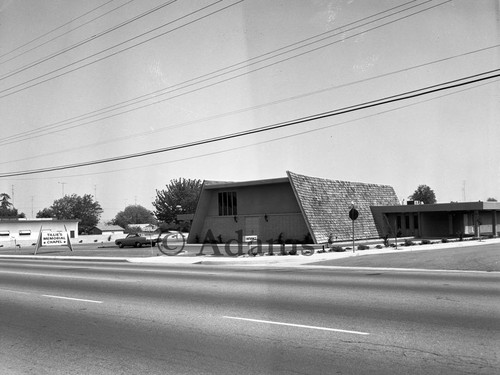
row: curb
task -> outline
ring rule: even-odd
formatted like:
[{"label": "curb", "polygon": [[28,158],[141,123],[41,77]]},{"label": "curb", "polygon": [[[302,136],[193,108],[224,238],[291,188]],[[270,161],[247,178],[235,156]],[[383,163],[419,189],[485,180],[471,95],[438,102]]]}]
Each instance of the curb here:
[{"label": "curb", "polygon": [[33,255],[0,255],[0,259],[29,260],[38,260],[73,261],[87,261],[110,262],[127,262],[129,258],[119,257],[97,257],[75,256],[55,256]]},{"label": "curb", "polygon": [[397,248],[390,248],[363,250],[358,250],[354,253],[349,250],[342,252],[316,253],[310,256],[299,255],[291,256],[281,256],[277,255],[273,256],[243,257],[213,257],[209,256],[199,257],[181,257],[169,256],[138,258],[129,258],[128,262],[137,263],[162,264],[172,264],[189,263],[199,265],[250,265],[293,266],[345,258],[356,256],[387,254],[396,254],[410,252],[437,250],[486,245],[491,244],[500,243],[500,239],[491,239],[480,241],[469,241],[409,246],[400,246]]},{"label": "curb", "polygon": [[358,250],[355,253],[349,250],[342,252],[316,253],[310,256],[298,255],[278,256],[280,255],[250,257],[246,256],[234,257],[224,256],[215,258],[210,255],[200,256],[166,256],[168,255],[149,257],[103,257],[81,256],[58,256],[36,255],[0,255],[0,259],[46,260],[73,261],[120,262],[151,264],[185,264],[208,265],[251,265],[289,266],[306,265],[310,263],[314,263],[357,256],[388,254],[395,254],[407,252],[426,251],[448,249],[495,244],[500,244],[500,238],[477,241],[469,241],[409,246],[399,246],[397,249],[392,247],[380,249]]}]

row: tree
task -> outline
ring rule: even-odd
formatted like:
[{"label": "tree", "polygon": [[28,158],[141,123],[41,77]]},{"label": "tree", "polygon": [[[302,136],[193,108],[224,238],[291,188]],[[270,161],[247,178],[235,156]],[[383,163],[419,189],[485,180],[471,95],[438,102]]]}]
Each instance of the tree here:
[{"label": "tree", "polygon": [[157,196],[154,202],[152,203],[156,210],[154,212],[158,220],[168,223],[175,221],[178,213],[185,213],[192,214],[195,212],[199,194],[201,190],[202,183],[201,180],[193,179],[178,178],[170,181],[165,190],[156,190]]},{"label": "tree", "polygon": [[7,194],[5,193],[1,193],[0,196],[0,217],[9,218],[24,218],[26,214],[22,213],[19,214],[18,211],[13,205],[10,201],[11,197]]},{"label": "tree", "polygon": [[43,210],[39,211],[38,212],[36,216],[38,218],[55,218],[56,216],[53,209],[51,208],[44,208]]},{"label": "tree", "polygon": [[415,191],[412,195],[407,198],[409,199],[421,202],[424,204],[431,204],[436,203],[436,199],[434,191],[428,186],[426,185],[419,185]]},{"label": "tree", "polygon": [[497,202],[497,199],[492,197],[490,197],[486,200],[489,202]]},{"label": "tree", "polygon": [[1,193],[0,196],[1,200],[0,201],[0,207],[2,210],[6,210],[11,208],[12,207],[12,203],[10,201],[11,197],[6,193]]},{"label": "tree", "polygon": [[60,220],[79,220],[79,233],[86,232],[93,227],[99,222],[100,216],[103,210],[98,202],[94,201],[93,196],[89,194],[85,194],[83,197],[75,194],[67,195],[60,199],[54,201],[53,205],[49,208],[46,208],[37,213],[37,217],[46,217],[50,215],[50,217]]},{"label": "tree", "polygon": [[139,205],[129,205],[122,211],[118,212],[114,219],[110,222],[115,225],[118,225],[124,228],[132,224],[157,224],[157,221],[152,212],[151,212],[144,207]]}]

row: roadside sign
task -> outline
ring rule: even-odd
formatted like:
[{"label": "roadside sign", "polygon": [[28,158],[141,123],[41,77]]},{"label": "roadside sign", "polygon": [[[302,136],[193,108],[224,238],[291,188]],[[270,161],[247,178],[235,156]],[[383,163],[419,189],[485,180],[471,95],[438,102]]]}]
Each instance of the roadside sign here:
[{"label": "roadside sign", "polygon": [[244,236],[244,242],[252,242],[257,241],[258,237],[257,235],[247,235],[249,236]]},{"label": "roadside sign", "polygon": [[352,221],[352,248],[353,254],[355,251],[355,227],[354,223],[357,218],[358,218],[359,214],[358,210],[356,210],[353,202],[353,205],[349,212],[349,216]]},{"label": "roadside sign", "polygon": [[358,210],[354,209],[356,208],[351,208],[350,212],[349,210],[349,215],[350,219],[354,221],[355,220],[358,218],[359,214]]},{"label": "roadside sign", "polygon": [[37,242],[35,247],[34,256],[40,247],[45,246],[65,246],[69,247],[72,252],[73,250],[72,245],[70,239],[66,226],[64,226],[65,231],[59,230],[54,231],[52,230],[43,230],[41,226]]},{"label": "roadside sign", "polygon": [[67,236],[65,232],[59,231],[43,231],[42,233],[41,244],[43,246],[55,246],[62,245],[67,246]]}]

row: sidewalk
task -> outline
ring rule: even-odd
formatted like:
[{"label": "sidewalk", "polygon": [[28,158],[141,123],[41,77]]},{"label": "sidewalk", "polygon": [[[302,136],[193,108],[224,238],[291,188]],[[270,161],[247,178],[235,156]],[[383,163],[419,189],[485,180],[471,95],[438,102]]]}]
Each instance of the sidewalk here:
[{"label": "sidewalk", "polygon": [[291,255],[283,256],[279,255],[269,256],[251,256],[245,255],[237,257],[224,256],[224,257],[207,255],[203,256],[190,257],[168,256],[163,256],[147,258],[130,258],[126,261],[133,263],[179,264],[184,264],[188,263],[193,264],[218,265],[301,265],[329,260],[340,259],[351,257],[357,257],[366,255],[389,254],[393,254],[405,252],[425,251],[443,249],[448,249],[461,247],[478,246],[490,244],[500,244],[500,238],[492,239],[442,243],[423,245],[407,246],[398,246],[398,249],[392,247],[379,249],[373,248],[366,250],[347,250],[343,252],[336,252],[318,253],[317,251],[312,255]]},{"label": "sidewalk", "polygon": [[[494,239],[472,240],[459,242],[437,243],[425,245],[418,245],[405,247],[400,245],[397,249],[392,247],[377,249],[372,244],[368,250],[347,250],[343,252],[332,252],[320,253],[316,251],[311,255],[300,255],[301,246],[297,246],[299,255],[277,255],[269,256],[265,255],[253,256],[246,255],[249,246],[243,245],[244,256],[219,256],[209,255],[212,251],[210,245],[206,245],[205,254],[200,256],[180,254],[175,256],[160,255],[158,249],[152,248],[130,249],[129,253],[142,251],[141,256],[88,256],[47,254],[34,255],[26,254],[34,249],[23,249],[24,254],[16,254],[20,250],[12,249],[3,249],[0,253],[0,259],[21,259],[86,261],[109,262],[123,262],[147,264],[194,264],[217,265],[281,265],[285,266],[306,265],[310,263],[368,255],[385,254],[393,254],[405,252],[412,252],[433,250],[494,244],[500,244],[500,238],[492,238]],[[120,253],[125,251],[113,247],[108,249],[104,248],[94,252]],[[150,251],[151,256],[146,256],[146,251]]]}]

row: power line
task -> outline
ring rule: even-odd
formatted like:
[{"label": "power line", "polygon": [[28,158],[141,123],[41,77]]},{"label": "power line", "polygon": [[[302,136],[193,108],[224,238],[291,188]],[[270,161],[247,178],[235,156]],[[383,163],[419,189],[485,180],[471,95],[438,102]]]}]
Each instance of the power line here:
[{"label": "power line", "polygon": [[[0,99],[14,94],[39,85],[91,65],[148,42],[178,29],[179,28],[174,28],[174,29],[148,39],[103,57],[80,66],[49,78],[0,96]],[[47,73],[19,84],[15,85],[0,91],[2,93],[21,86],[61,70],[67,67],[78,63],[100,54],[138,37],[138,36],[102,51]],[[448,3],[453,0],[447,0],[441,3],[422,10],[409,15],[373,28],[369,29],[344,39],[348,39],[387,25],[412,16]],[[252,72],[292,59],[305,54],[313,52],[339,42],[341,41],[336,41],[299,54],[268,65],[262,68],[256,69]],[[182,27],[219,12],[237,4],[245,0],[240,0],[238,2],[220,10],[207,15],[181,26]],[[229,72],[223,73],[218,75],[201,81],[202,82],[215,78],[219,76],[239,70],[241,67]],[[188,87],[201,83],[199,82],[185,86]],[[427,0],[424,4],[434,0]],[[269,59],[270,58],[257,62],[258,63]],[[285,52],[289,53],[290,51]]]},{"label": "power line", "polygon": [[[225,7],[179,26],[160,34],[115,52],[92,61],[54,76],[48,78],[11,92],[0,96],[0,99],[4,98],[25,90],[55,79],[94,64],[141,45],[184,27],[188,26],[196,22],[223,11],[244,1],[245,0],[240,0],[235,3],[229,5]],[[101,51],[46,73],[34,78],[7,88],[0,91],[2,93],[9,91],[37,80],[89,59],[97,56],[112,49],[157,30],[158,29],[164,27],[212,6],[222,1],[223,0],[219,0],[211,4],[167,23],[161,26],[139,35]]]},{"label": "power line", "polygon": [[[125,3],[118,6],[100,15],[93,18],[88,21],[65,32],[55,36],[52,38],[25,51],[10,58],[1,62],[0,61],[0,66],[8,62],[18,58],[45,45],[51,42],[71,33],[109,14],[129,4],[136,0],[130,0]],[[64,25],[66,25],[72,22],[71,21]],[[113,1],[115,0],[110,0]]]},{"label": "power line", "polygon": [[1,55],[0,54],[0,58],[4,57],[38,40],[60,29],[85,16],[106,5],[114,1],[115,0],[110,0],[103,4],[77,17],[72,19],[64,24],[53,29],[17,47],[12,50]]},{"label": "power line", "polygon": [[[50,128],[58,128],[75,122],[80,121],[120,109],[152,99],[157,96],[161,96],[164,91],[170,88],[173,88],[214,74],[260,58],[290,47],[316,38],[323,35],[332,33],[336,31],[384,13],[388,12],[415,1],[413,0],[399,6],[388,9],[382,12],[377,13],[326,32],[318,34],[314,36],[288,45],[238,63],[227,66],[194,78],[169,87],[158,90],[109,106],[68,119],[44,126],[44,127],[17,135],[5,138],[0,142],[21,137],[22,135],[38,133]],[[336,33],[330,37],[338,35]]]},{"label": "power line", "polygon": [[[455,88],[500,77],[500,73],[470,80],[471,77],[477,77],[491,72],[485,72],[476,75],[465,77],[459,81],[468,80],[464,82],[454,83],[458,80],[443,83],[375,100],[331,111],[321,113],[288,121],[264,126],[257,128],[228,134],[158,149],[97,160],[37,169],[15,172],[1,173],[0,177],[10,177],[64,170],[95,165],[141,157],[183,149],[227,140],[278,129],[331,117],[392,103]],[[497,73],[500,69],[492,70]]]},{"label": "power line", "polygon": [[[11,143],[30,134],[39,134],[43,132],[48,135],[58,131],[47,132],[46,130],[66,127],[66,130],[111,118],[123,114],[138,110],[186,95],[206,88],[211,87],[266,68],[302,55],[313,52],[319,49],[327,47],[341,41],[335,41],[328,44],[300,54],[280,60],[214,83],[210,83],[202,87],[193,89],[184,93],[141,106],[77,125],[68,128],[67,125],[78,122],[108,113],[153,99],[159,96],[163,96],[222,76],[270,59],[270,58],[252,63],[242,67],[233,69],[227,72],[221,73],[225,70],[244,63],[244,61],[188,80],[126,101],[65,120],[61,121],[27,132],[5,138],[0,141],[1,144],[7,142]],[[434,6],[416,12],[411,14],[358,33],[343,38],[343,40],[349,39],[398,21],[442,5],[450,1],[448,0]],[[345,27],[373,17],[373,15],[362,19],[332,30],[332,31],[343,30],[342,33],[346,31]],[[357,28],[380,20],[387,17],[387,16],[381,18],[347,30],[351,31]],[[271,52],[246,60],[248,62],[270,54]],[[302,43],[304,41],[300,41],[279,49],[277,51]],[[429,0],[419,5],[421,5],[433,0]],[[334,33],[331,37],[339,35]],[[389,16],[402,12],[399,11]],[[25,139],[30,139],[34,136],[27,138]],[[386,11],[394,10],[393,8]],[[304,46],[293,49],[302,48]],[[220,73],[214,76],[215,73]],[[198,82],[192,82],[198,80]]]},{"label": "power line", "polygon": [[[149,163],[143,167],[155,167],[161,165],[200,158],[201,157],[210,156],[242,149],[290,138],[319,131],[334,127],[340,126],[381,115],[418,105],[442,98],[478,88],[499,81],[498,79],[492,81],[484,82],[475,86],[463,88],[450,93],[443,94],[432,98],[386,110],[349,120],[312,129],[296,133],[278,137],[245,145],[222,150],[214,151],[202,154],[194,155],[174,160],[165,161],[152,164]],[[106,174],[128,170],[136,169],[138,167],[128,167],[119,169],[107,170],[104,172],[96,172],[80,174],[65,175],[65,178],[78,177],[94,175]],[[30,178],[26,179],[14,179],[17,181],[24,181],[41,180],[36,178]],[[54,176],[52,177],[46,177],[40,179],[59,179],[59,176]]]},{"label": "power line", "polygon": [[[68,51],[80,46],[105,34],[115,30],[128,22],[124,22],[116,27],[109,29],[87,39],[79,42],[75,44],[46,57],[31,63],[19,68],[12,72],[0,77],[0,81],[1,80],[21,72],[39,64]],[[352,23],[351,24],[359,22],[376,16],[401,7],[416,1],[417,0],[412,0],[408,2],[375,14]],[[301,43],[305,41],[311,40],[323,35],[333,32],[331,30],[320,34],[306,39],[300,42]],[[148,14],[159,9],[165,7],[165,4],[151,10],[146,13]],[[290,47],[286,46],[277,50],[281,50]],[[142,17],[133,17],[137,19]],[[429,2],[433,0],[426,1]]]},{"label": "power line", "polygon": [[[499,47],[498,45],[487,47],[444,58],[394,71],[368,78],[336,86],[313,91],[274,101],[232,111],[226,112],[200,119],[189,121],[143,133],[137,133],[132,135],[124,136],[79,147],[65,150],[60,150],[49,153],[21,159],[13,160],[0,161],[0,165],[16,162],[24,161],[36,158],[58,154],[68,151],[74,151],[94,146],[107,144],[140,136],[153,134],[176,128],[217,119],[245,112],[291,101],[333,90],[346,87],[384,77],[420,68],[445,61]],[[73,127],[65,129],[65,131],[78,126],[82,126],[98,120],[93,121],[77,125]],[[0,144],[9,144],[17,141],[12,141],[8,142],[0,140]]]},{"label": "power line", "polygon": [[151,9],[121,23],[96,34],[90,37],[65,48],[50,55],[28,64],[21,67],[4,75],[0,76],[0,81],[20,73],[29,69],[63,54],[74,49],[82,46],[103,36],[119,29],[125,26],[142,18],[160,10],[169,5],[170,5],[178,0],[171,0]]}]

